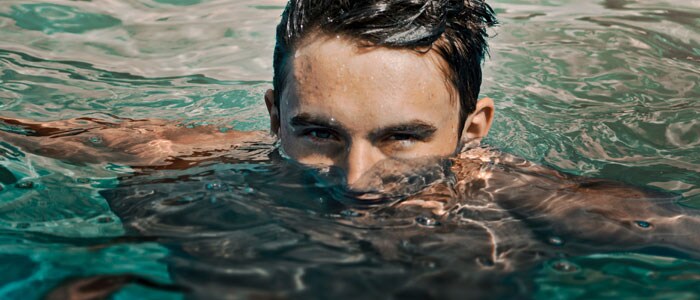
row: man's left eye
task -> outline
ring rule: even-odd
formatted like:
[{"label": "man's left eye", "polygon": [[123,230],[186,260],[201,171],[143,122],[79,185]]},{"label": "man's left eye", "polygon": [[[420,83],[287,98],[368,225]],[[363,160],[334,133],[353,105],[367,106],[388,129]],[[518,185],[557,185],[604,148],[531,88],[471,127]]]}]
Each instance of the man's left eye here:
[{"label": "man's left eye", "polygon": [[389,136],[389,140],[398,141],[406,141],[417,140],[417,138],[415,135],[411,134],[406,134],[400,133],[398,134],[393,134]]}]

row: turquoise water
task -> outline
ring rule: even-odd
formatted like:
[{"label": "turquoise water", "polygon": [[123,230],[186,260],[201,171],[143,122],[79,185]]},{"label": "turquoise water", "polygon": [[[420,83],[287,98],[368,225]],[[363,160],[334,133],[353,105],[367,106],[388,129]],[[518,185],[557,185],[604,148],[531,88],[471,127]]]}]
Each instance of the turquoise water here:
[{"label": "turquoise water", "polygon": [[[115,299],[205,297],[268,295],[266,287],[288,292],[291,298],[317,298],[324,292],[335,291],[344,298],[368,296],[385,297],[397,285],[405,295],[435,288],[477,295],[480,288],[494,296],[544,299],[639,298],[698,299],[700,262],[678,253],[603,251],[572,255],[547,247],[538,263],[504,274],[480,269],[446,270],[446,265],[461,263],[423,254],[419,245],[432,239],[411,228],[397,251],[389,246],[397,238],[388,231],[360,228],[346,220],[355,213],[329,206],[322,194],[308,191],[295,178],[298,171],[268,161],[214,164],[180,172],[162,172],[130,179],[131,168],[110,164],[80,166],[24,152],[11,144],[0,140],[0,267],[0,299],[37,299],[70,278],[110,274],[132,274],[156,284],[135,281],[114,295]],[[493,30],[491,59],[486,62],[483,95],[496,99],[498,114],[488,144],[528,159],[573,174],[621,181],[632,185],[668,191],[681,196],[682,205],[700,209],[700,3],[696,1],[561,1],[493,1],[502,25]],[[168,0],[90,1],[4,1],[0,3],[0,116],[50,121],[85,116],[174,119],[187,124],[213,124],[245,130],[266,130],[267,118],[261,95],[271,86],[273,34],[283,1]],[[465,249],[444,247],[433,251],[440,254],[469,257]],[[388,228],[404,228],[406,220],[398,217],[378,223]],[[463,238],[456,233],[433,237],[448,246]],[[139,196],[138,191],[159,191],[158,197]],[[126,229],[135,224],[146,230],[140,235]],[[108,203],[108,199],[127,199],[123,207]],[[479,245],[479,234],[461,245]],[[199,190],[206,190],[207,201],[197,201]]]}]

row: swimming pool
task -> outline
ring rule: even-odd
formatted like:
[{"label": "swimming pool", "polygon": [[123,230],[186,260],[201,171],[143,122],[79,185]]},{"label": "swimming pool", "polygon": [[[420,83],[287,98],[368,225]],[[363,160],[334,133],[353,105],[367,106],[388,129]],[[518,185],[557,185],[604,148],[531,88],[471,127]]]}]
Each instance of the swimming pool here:
[{"label": "swimming pool", "polygon": [[[392,216],[359,226],[351,220],[368,217],[360,212],[339,207],[324,194],[299,184],[298,172],[254,155],[241,161],[201,166],[185,171],[164,171],[129,179],[132,170],[115,164],[75,165],[27,153],[8,143],[0,143],[0,204],[0,263],[5,271],[0,277],[0,299],[38,298],[69,278],[111,274],[131,274],[140,278],[116,293],[115,298],[180,298],[188,294],[201,296],[288,296],[293,298],[419,296],[438,290],[454,295],[548,298],[642,297],[698,299],[698,261],[679,253],[602,251],[573,256],[555,250],[567,237],[548,237],[541,262],[505,274],[491,270],[487,261],[478,269],[460,261],[470,259],[468,247],[478,248],[481,235],[466,236],[430,225],[432,221]],[[486,62],[483,95],[496,99],[498,115],[487,144],[566,172],[670,191],[682,195],[681,205],[700,208],[700,62],[700,4],[696,1],[607,1],[584,3],[580,1],[493,1],[501,22],[491,42],[491,59]],[[128,1],[8,1],[0,2],[0,109],[2,116],[52,120],[83,116],[178,119],[187,127],[204,123],[246,129],[266,129],[267,120],[261,94],[271,85],[273,34],[283,1],[132,0]],[[127,219],[117,217],[104,198],[128,200],[121,209],[133,211]],[[145,236],[123,231],[124,223],[147,228]]]}]

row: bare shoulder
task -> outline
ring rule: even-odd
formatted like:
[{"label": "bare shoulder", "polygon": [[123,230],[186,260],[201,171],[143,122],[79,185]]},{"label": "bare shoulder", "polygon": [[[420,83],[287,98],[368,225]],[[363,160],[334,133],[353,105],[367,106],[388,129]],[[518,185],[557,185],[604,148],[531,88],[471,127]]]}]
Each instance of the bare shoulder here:
[{"label": "bare shoulder", "polygon": [[581,207],[598,208],[605,207],[618,210],[635,211],[677,199],[676,195],[648,188],[635,186],[612,180],[592,178],[564,173],[549,167],[537,164],[517,156],[499,151],[495,149],[483,147],[469,150],[461,153],[455,164],[459,168],[453,169],[459,178],[465,181],[475,180],[484,182],[484,192],[491,194],[492,200],[514,207],[525,206],[548,205],[555,201],[559,210],[565,207]]}]

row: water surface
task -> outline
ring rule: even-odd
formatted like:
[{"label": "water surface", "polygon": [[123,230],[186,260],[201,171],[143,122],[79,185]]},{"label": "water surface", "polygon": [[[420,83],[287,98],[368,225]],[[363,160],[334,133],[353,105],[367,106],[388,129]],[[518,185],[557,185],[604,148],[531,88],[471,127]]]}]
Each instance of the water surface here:
[{"label": "water surface", "polygon": [[[112,164],[79,166],[27,153],[9,143],[0,141],[0,264],[6,272],[0,275],[0,299],[38,298],[69,278],[126,273],[139,278],[116,294],[115,298],[179,299],[189,294],[210,297],[267,295],[271,288],[293,298],[315,298],[332,292],[341,297],[421,296],[439,289],[444,297],[461,295],[544,298],[654,298],[695,299],[700,295],[696,284],[700,263],[684,254],[660,251],[635,252],[607,250],[575,255],[558,248],[567,237],[530,237],[510,229],[509,241],[528,243],[532,264],[503,273],[498,261],[488,260],[489,233],[476,227],[431,226],[432,220],[398,212],[358,212],[339,203],[292,166],[266,159],[201,166],[186,171],[160,172],[129,179],[134,169]],[[486,62],[482,95],[496,99],[498,114],[487,144],[544,165],[578,175],[617,180],[635,186],[678,194],[682,206],[700,208],[700,12],[700,1],[506,1],[492,1],[502,25],[492,31],[491,58]],[[108,118],[107,113],[125,117],[181,120],[185,125],[212,124],[247,130],[266,130],[266,113],[262,101],[264,91],[271,86],[274,28],[283,5],[281,1],[170,0],[86,1],[4,1],[0,5],[0,115],[49,121],[84,116]],[[501,224],[505,215],[467,216]],[[111,199],[129,199],[117,207]]]}]

